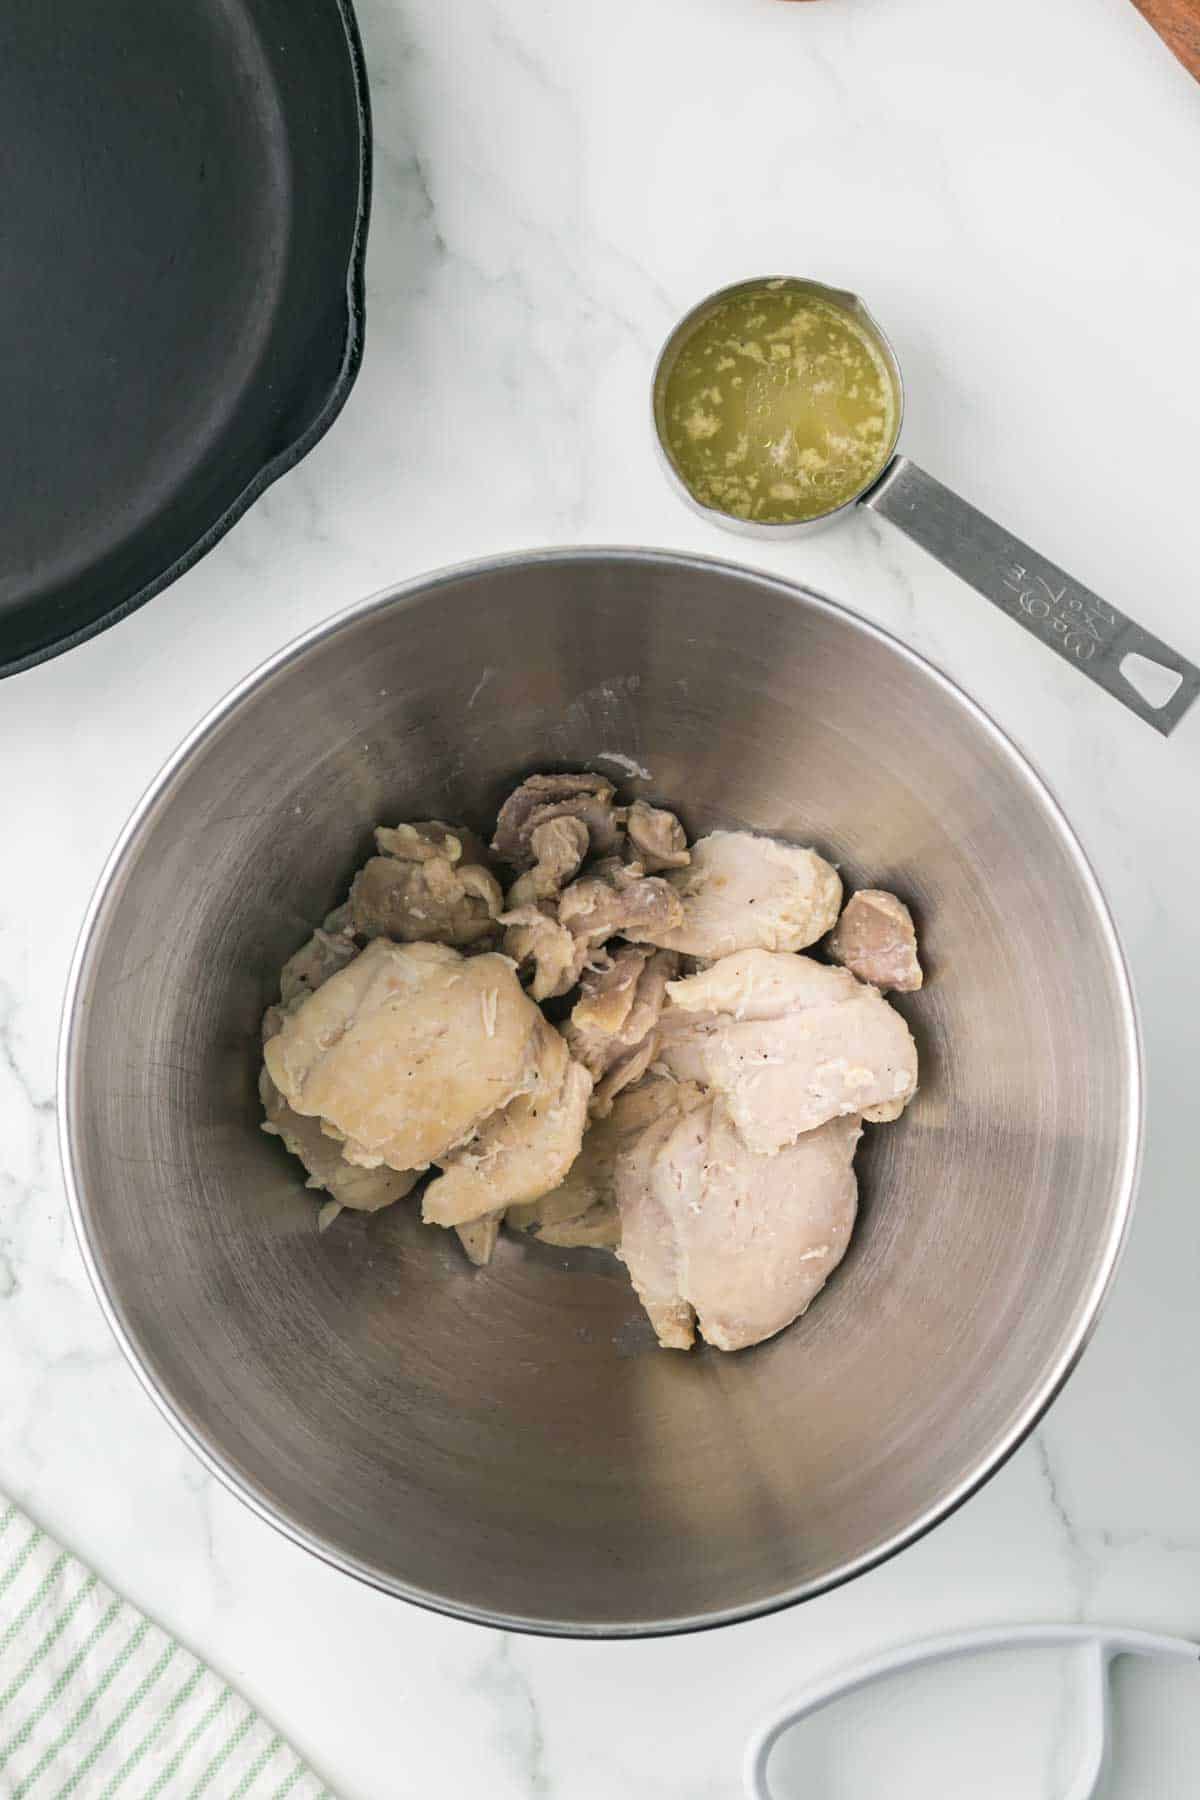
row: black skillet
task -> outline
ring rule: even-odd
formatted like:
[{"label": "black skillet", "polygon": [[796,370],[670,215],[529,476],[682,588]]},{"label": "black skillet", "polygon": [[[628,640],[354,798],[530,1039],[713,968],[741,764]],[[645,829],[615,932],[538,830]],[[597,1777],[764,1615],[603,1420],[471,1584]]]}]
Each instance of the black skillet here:
[{"label": "black skillet", "polygon": [[357,374],[363,342],[362,268],[371,177],[368,97],[356,27],[348,0],[0,0],[0,675],[26,668],[95,634],[145,602],[206,552],[274,478],[304,456],[337,415]]}]

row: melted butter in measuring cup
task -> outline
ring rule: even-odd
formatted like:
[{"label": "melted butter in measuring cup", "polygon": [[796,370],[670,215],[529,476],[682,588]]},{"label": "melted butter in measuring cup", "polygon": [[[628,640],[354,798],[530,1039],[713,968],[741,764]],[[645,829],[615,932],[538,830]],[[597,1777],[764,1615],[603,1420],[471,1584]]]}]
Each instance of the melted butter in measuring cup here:
[{"label": "melted butter in measuring cup", "polygon": [[1200,697],[1200,668],[896,451],[903,409],[903,387],[898,363],[885,336],[858,296],[811,280],[785,277],[749,280],[707,297],[674,328],[655,366],[652,391],[655,430],[671,483],[714,523],[731,532],[766,538],[801,536],[859,502],[890,523],[1041,642],[1166,736]]},{"label": "melted butter in measuring cup", "polygon": [[898,430],[896,383],[876,341],[852,313],[795,281],[779,278],[728,292],[688,323],[660,377],[657,399],[660,432],[675,470],[697,503],[735,518],[765,524],[792,524],[821,517],[855,498],[884,470]]}]

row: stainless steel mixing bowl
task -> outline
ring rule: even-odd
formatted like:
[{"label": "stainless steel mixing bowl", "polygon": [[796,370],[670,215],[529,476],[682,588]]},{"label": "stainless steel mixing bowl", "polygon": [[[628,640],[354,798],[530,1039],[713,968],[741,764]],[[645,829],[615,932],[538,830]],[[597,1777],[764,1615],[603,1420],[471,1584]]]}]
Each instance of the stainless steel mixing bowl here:
[{"label": "stainless steel mixing bowl", "polygon": [[[1075,1362],[1114,1271],[1134,1188],[1141,1108],[1137,1030],[1127,975],[1104,901],[1068,824],[1020,754],[960,691],[896,642],[822,599],[760,574],[693,557],[602,550],[546,553],[449,571],[375,599],[315,630],[243,683],[184,744],[127,827],[88,916],[68,995],[61,1073],[65,1161],[83,1250],[112,1325],[148,1389],[207,1464],[264,1517],[331,1562],[396,1594],[489,1623],[586,1634],[638,1633],[726,1622],[814,1594],[908,1543],[972,1491],[1027,1432]],[[492,1268],[473,1272],[448,1234],[422,1227],[410,1208],[341,1219],[322,1237],[296,1165],[258,1129],[258,1023],[283,961],[343,892],[377,821],[437,815],[486,827],[507,787],[529,769],[582,764],[650,771],[632,787],[679,805],[691,830],[745,825],[819,845],[854,883],[893,886],[915,906],[931,980],[902,1004],[922,1047],[923,1090],[900,1124],[869,1133],[861,1160],[862,1213],[849,1257],[808,1316],[773,1342],[735,1357],[655,1350],[623,1270],[602,1254],[504,1241]]]}]

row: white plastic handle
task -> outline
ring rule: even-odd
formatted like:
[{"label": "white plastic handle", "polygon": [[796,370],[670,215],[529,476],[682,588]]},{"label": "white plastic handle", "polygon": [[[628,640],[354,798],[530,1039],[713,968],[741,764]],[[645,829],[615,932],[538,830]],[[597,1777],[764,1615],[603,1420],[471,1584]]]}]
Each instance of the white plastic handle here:
[{"label": "white plastic handle", "polygon": [[745,1764],[745,1791],[750,1800],[774,1800],[768,1782],[768,1763],[778,1739],[795,1724],[839,1699],[880,1682],[900,1672],[936,1662],[1014,1648],[1076,1648],[1084,1668],[1087,1735],[1083,1763],[1065,1800],[1094,1800],[1108,1767],[1111,1746],[1109,1670],[1114,1659],[1127,1654],[1200,1662],[1200,1646],[1190,1641],[1121,1628],[1059,1625],[1023,1625],[960,1633],[902,1646],[812,1688],[761,1727],[748,1746]]}]

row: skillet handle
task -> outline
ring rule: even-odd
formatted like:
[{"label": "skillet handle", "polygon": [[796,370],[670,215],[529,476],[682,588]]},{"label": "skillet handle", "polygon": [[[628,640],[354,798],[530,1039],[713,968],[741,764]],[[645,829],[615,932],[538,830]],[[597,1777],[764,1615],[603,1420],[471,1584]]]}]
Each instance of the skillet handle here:
[{"label": "skillet handle", "polygon": [[[889,521],[1052,650],[1079,669],[1163,735],[1167,737],[1200,694],[1200,669],[1054,565],[907,459],[899,455],[861,503]],[[1150,697],[1133,682],[1124,666],[1130,656],[1154,667],[1144,670]]]}]

